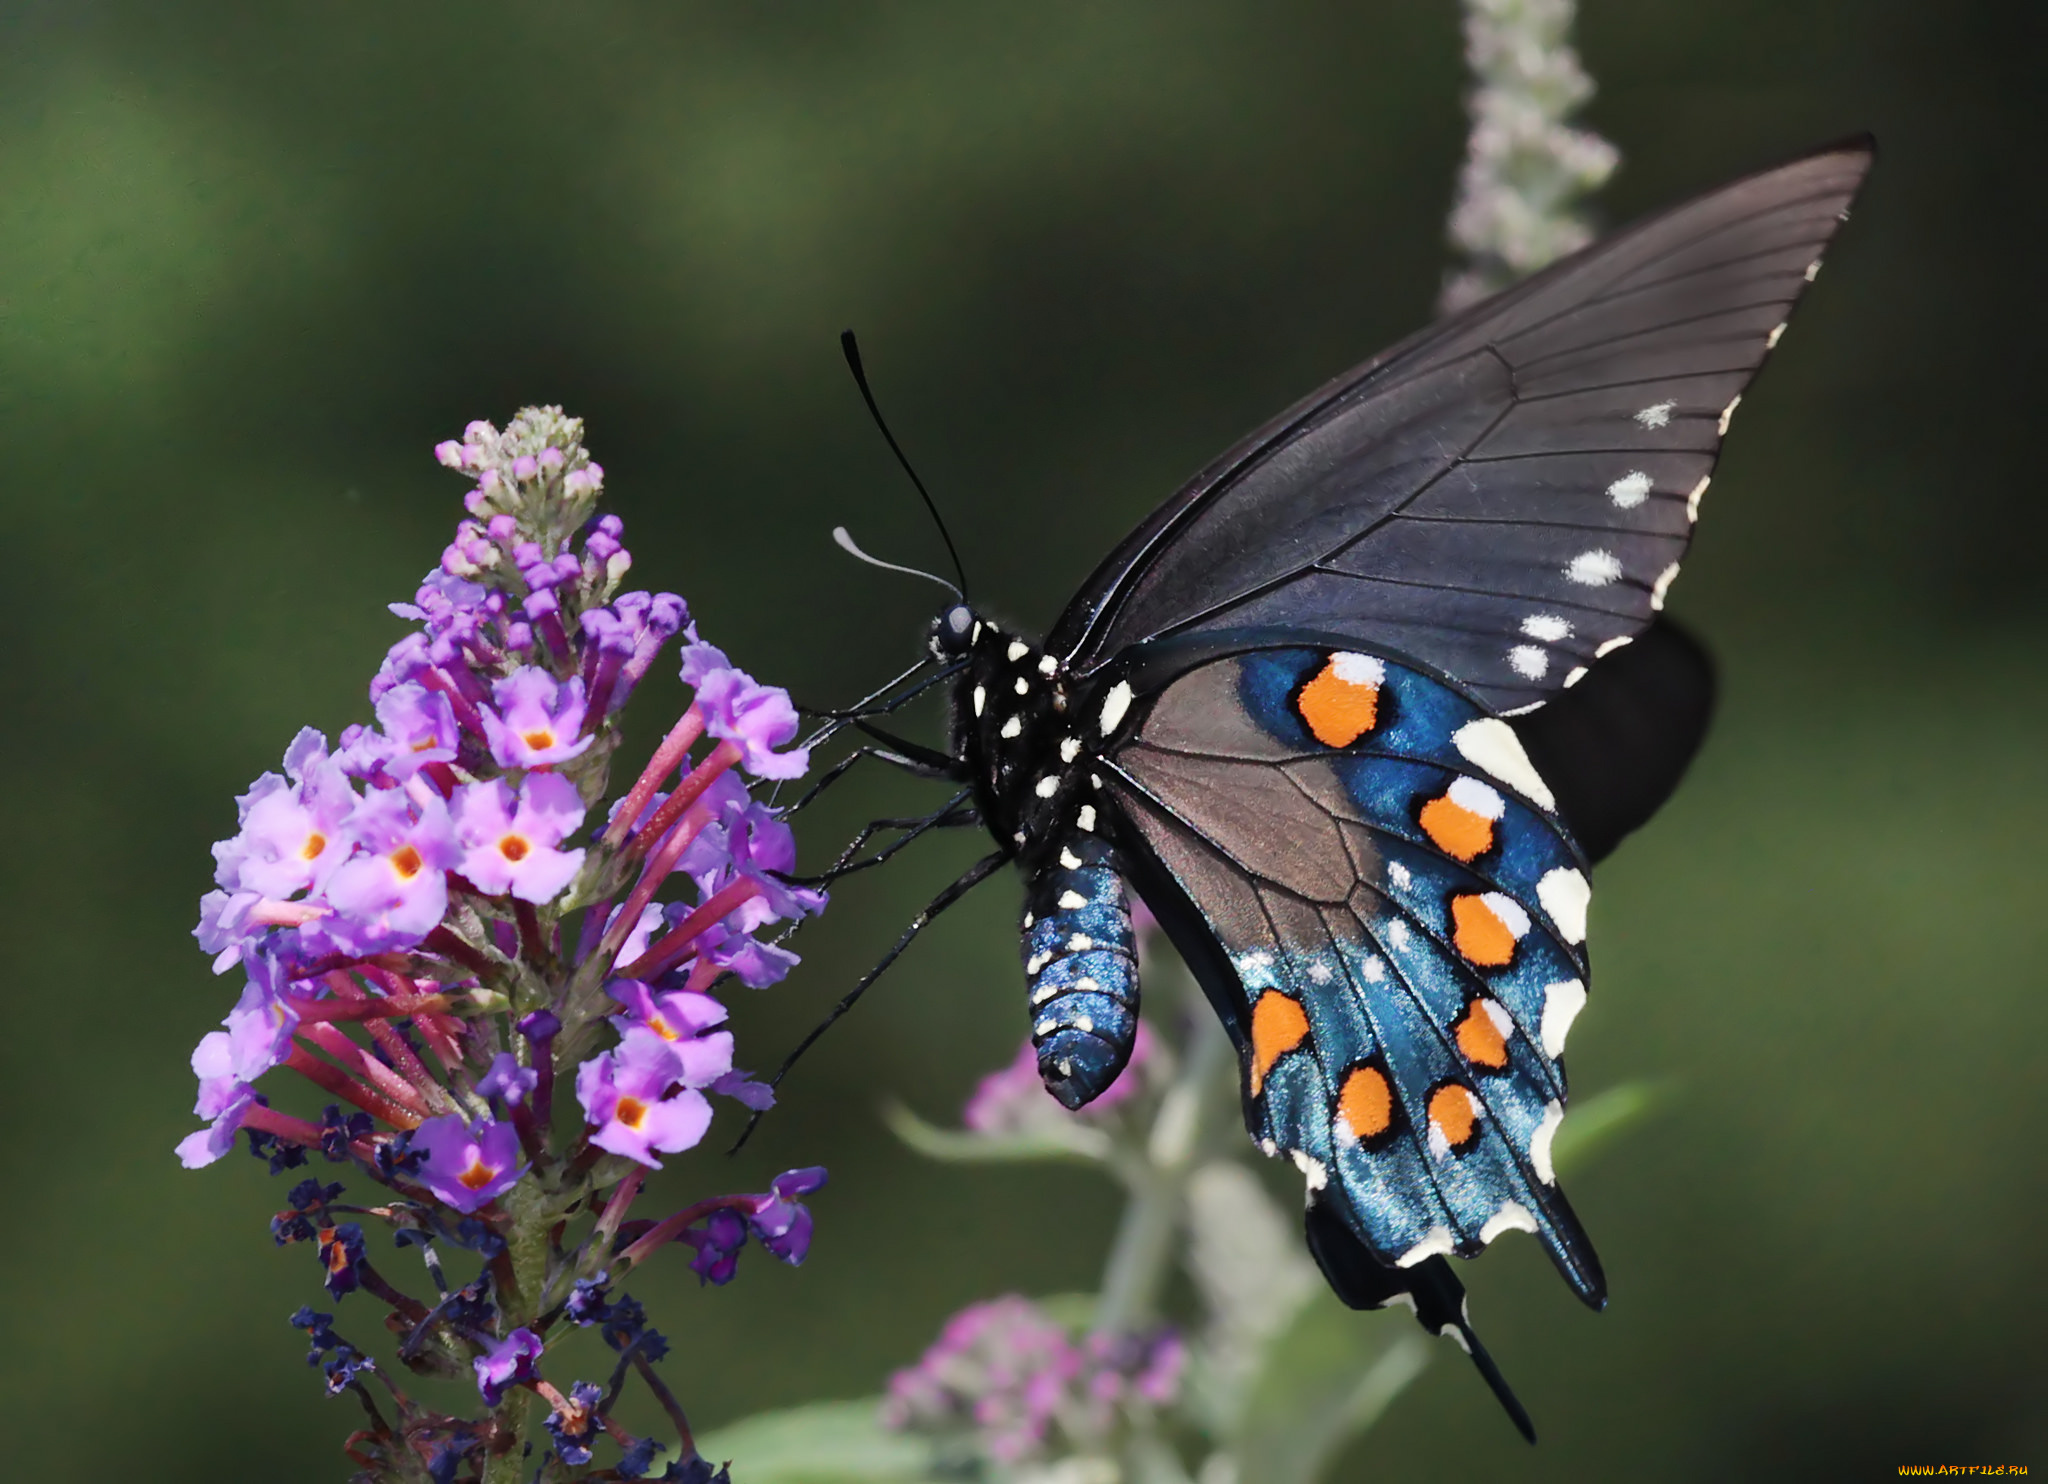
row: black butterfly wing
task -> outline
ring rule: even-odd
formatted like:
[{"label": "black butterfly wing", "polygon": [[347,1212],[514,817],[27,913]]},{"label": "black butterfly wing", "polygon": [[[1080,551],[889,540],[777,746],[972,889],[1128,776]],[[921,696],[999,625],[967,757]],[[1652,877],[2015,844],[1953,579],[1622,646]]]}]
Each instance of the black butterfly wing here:
[{"label": "black butterfly wing", "polygon": [[1247,1126],[1269,1154],[1292,1156],[1312,1191],[1387,1269],[1413,1269],[1445,1254],[1472,1255],[1507,1229],[1534,1231],[1582,1298],[1598,1304],[1605,1288],[1596,1256],[1555,1182],[1548,1149],[1564,1114],[1563,1039],[1585,998],[1585,865],[1509,725],[1435,677],[1373,656],[1299,644],[1246,648],[1193,664],[1136,697],[1134,720],[1099,761],[1126,871],[1165,924],[1232,1033],[1242,1060]]},{"label": "black butterfly wing", "polygon": [[1870,166],[1872,145],[1858,139],[1741,180],[1615,234],[1337,379],[1234,448],[1154,513],[1102,565],[1061,617],[1047,646],[1085,676],[1144,641],[1250,630],[1316,629],[1380,654],[1404,656],[1459,680],[1496,712],[1540,704],[1650,622],[1676,573],[1722,440],[1741,394],[1773,347]]}]

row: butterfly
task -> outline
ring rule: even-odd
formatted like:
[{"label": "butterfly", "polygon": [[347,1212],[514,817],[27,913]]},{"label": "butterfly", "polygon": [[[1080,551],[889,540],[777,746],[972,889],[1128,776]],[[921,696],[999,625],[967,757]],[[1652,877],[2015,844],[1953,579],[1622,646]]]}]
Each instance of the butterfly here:
[{"label": "butterfly", "polygon": [[1582,1301],[1605,1304],[1602,1266],[1557,1182],[1551,1150],[1567,1105],[1565,1039],[1587,998],[1589,869],[1668,797],[1702,739],[1713,701],[1713,668],[1698,643],[1661,615],[1738,405],[1809,283],[1873,160],[1863,137],[1744,178],[1617,233],[1341,375],[1241,441],[1151,514],[1096,569],[1040,644],[960,600],[933,620],[924,661],[951,690],[950,750],[919,750],[871,723],[922,686],[853,714],[903,762],[962,785],[951,804],[919,825],[983,823],[997,847],[915,921],[897,950],[934,914],[1007,862],[1025,875],[1022,951],[1037,1065],[1051,1094],[1078,1109],[1110,1086],[1130,1057],[1140,1004],[1131,896],[1150,905],[1236,1047],[1246,1127],[1260,1149],[1303,1173],[1308,1247],[1338,1297],[1360,1309],[1400,1304],[1467,1351],[1525,1437],[1534,1429],[1472,1328],[1449,1257],[1473,1257],[1506,1231],[1532,1232]]}]

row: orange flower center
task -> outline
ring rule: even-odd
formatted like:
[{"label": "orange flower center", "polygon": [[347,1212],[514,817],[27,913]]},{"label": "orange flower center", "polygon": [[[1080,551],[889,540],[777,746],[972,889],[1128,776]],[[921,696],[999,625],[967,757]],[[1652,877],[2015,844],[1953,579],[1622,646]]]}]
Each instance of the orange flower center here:
[{"label": "orange flower center", "polygon": [[649,1106],[635,1097],[623,1096],[619,1099],[615,1112],[616,1120],[630,1128],[638,1129],[646,1114]]},{"label": "orange flower center", "polygon": [[524,859],[530,852],[532,847],[527,839],[514,833],[501,838],[499,849],[504,858],[515,863]]},{"label": "orange flower center", "polygon": [[522,734],[522,739],[529,748],[538,751],[550,749],[556,745],[554,733],[548,729],[537,729]]},{"label": "orange flower center", "polygon": [[481,1189],[490,1183],[498,1172],[486,1166],[479,1159],[473,1159],[469,1166],[458,1178],[460,1184],[472,1191]]},{"label": "orange flower center", "polygon": [[392,852],[389,859],[393,869],[401,877],[409,880],[423,870],[424,862],[417,848],[409,843]]}]

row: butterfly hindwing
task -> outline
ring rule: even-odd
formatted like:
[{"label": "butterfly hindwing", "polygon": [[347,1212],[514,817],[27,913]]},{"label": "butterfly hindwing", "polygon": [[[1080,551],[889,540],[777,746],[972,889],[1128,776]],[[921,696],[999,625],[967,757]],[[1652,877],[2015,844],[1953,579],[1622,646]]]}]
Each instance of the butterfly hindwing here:
[{"label": "butterfly hindwing", "polygon": [[1144,700],[1141,718],[1105,757],[1107,790],[1133,842],[1190,910],[1165,919],[1231,1026],[1243,1059],[1248,1123],[1269,1152],[1287,1151],[1384,1263],[1415,1263],[1443,1253],[1472,1254],[1506,1229],[1535,1230],[1576,1289],[1596,1303],[1602,1290],[1597,1260],[1554,1184],[1547,1148],[1563,1112],[1562,1034],[1584,998],[1584,866],[1508,726],[1433,676],[1362,653],[1291,645],[1229,654],[1193,665]]},{"label": "butterfly hindwing", "polygon": [[1540,704],[1651,622],[1677,572],[1719,448],[1743,391],[1777,341],[1871,164],[1869,141],[1849,142],[1731,184],[1608,238],[1332,382],[1233,449],[1158,510],[1103,563],[1057,624],[1048,647],[1086,675],[1148,641],[1256,629],[1316,628],[1368,652],[1405,656],[1457,679],[1496,712]]}]

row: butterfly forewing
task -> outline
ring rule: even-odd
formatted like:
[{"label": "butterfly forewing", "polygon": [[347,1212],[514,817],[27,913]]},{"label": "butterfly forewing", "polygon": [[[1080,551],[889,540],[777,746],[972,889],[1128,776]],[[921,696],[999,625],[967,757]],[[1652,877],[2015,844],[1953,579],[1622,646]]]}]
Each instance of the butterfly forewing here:
[{"label": "butterfly forewing", "polygon": [[1613,236],[1335,381],[1221,459],[1152,516],[1107,560],[1063,615],[1050,644],[1083,675],[1150,640],[1262,627],[1309,627],[1450,675],[1497,711],[1539,704],[1651,620],[1676,574],[1704,488],[1740,396],[1773,346],[1870,165],[1868,142],[1852,142],[1735,183]]}]

